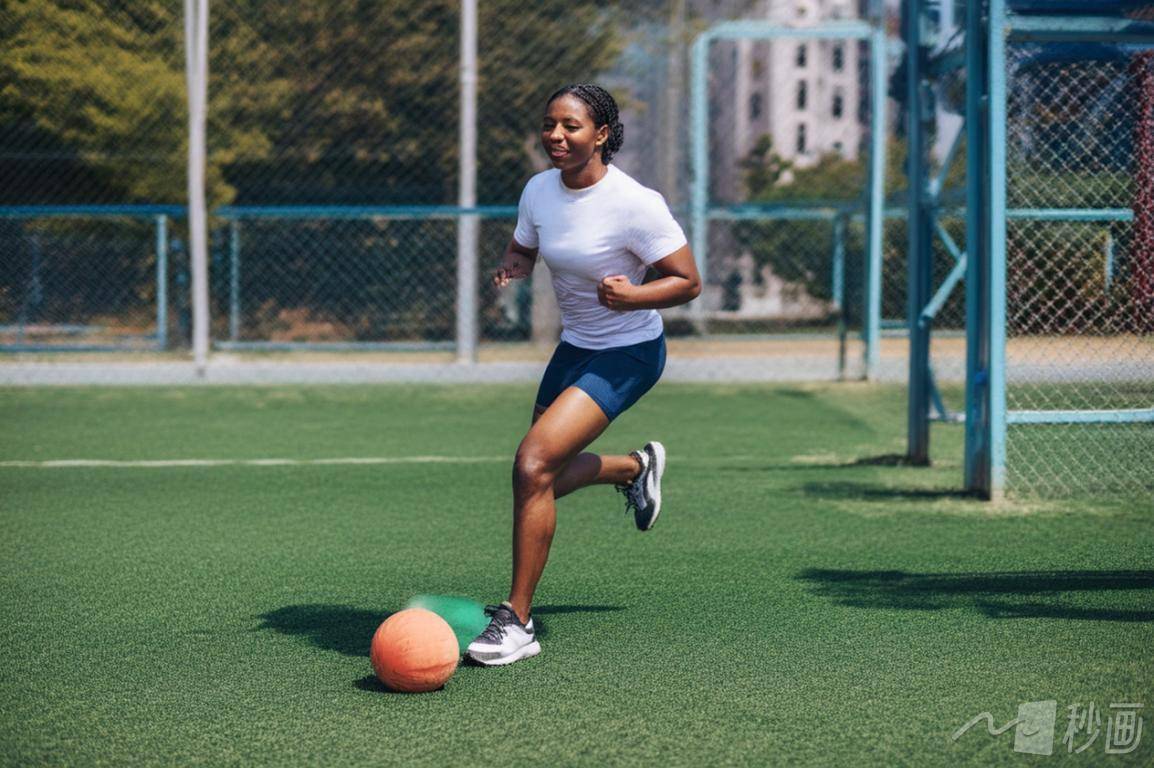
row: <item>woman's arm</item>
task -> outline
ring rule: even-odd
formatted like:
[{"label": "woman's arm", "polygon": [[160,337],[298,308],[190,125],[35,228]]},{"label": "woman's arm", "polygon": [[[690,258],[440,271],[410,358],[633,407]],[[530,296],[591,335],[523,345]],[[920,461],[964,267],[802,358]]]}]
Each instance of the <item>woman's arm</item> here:
[{"label": "woman's arm", "polygon": [[691,250],[686,244],[671,254],[650,265],[663,276],[644,285],[634,285],[623,275],[610,276],[603,279],[598,287],[599,302],[608,308],[620,311],[667,308],[689,303],[701,293],[701,282]]},{"label": "woman's arm", "polygon": [[531,273],[539,250],[535,248],[530,249],[523,246],[512,239],[506,249],[501,265],[493,275],[493,282],[498,287],[505,287],[512,279],[522,279],[528,277]]}]

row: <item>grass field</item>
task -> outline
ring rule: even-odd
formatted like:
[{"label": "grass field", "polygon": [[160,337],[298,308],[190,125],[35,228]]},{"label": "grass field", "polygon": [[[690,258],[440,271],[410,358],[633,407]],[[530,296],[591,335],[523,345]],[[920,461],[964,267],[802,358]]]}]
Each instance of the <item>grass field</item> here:
[{"label": "grass field", "polygon": [[[533,764],[758,765],[1151,765],[1154,758],[1154,503],[1147,497],[986,504],[960,496],[961,426],[935,425],[933,468],[892,466],[905,444],[903,390],[876,386],[713,387],[663,384],[611,428],[597,447],[616,453],[660,437],[671,452],[662,518],[652,533],[636,533],[611,488],[591,488],[561,502],[558,532],[535,608],[544,653],[505,669],[461,668],[442,692],[392,695],[372,678],[366,651],[376,624],[418,592],[459,595],[496,603],[508,588],[510,524],[509,460],[529,419],[531,386],[122,389],[8,389],[0,399],[0,762],[6,765],[175,764],[234,765]],[[1019,702],[1057,700],[1057,730],[1050,759],[1013,752],[1013,729],[994,738],[979,725],[954,742],[951,733],[983,711],[1000,727],[1015,717]],[[1130,755],[1104,755],[1109,704],[1142,702],[1147,733]],[[1103,712],[1102,732],[1086,751],[1069,757],[1062,741],[1069,704],[1094,702]],[[131,461],[215,459],[212,466],[46,466],[14,464],[72,459]],[[317,464],[313,459],[406,458],[389,464]],[[296,459],[304,464],[259,465],[245,460]]]}]

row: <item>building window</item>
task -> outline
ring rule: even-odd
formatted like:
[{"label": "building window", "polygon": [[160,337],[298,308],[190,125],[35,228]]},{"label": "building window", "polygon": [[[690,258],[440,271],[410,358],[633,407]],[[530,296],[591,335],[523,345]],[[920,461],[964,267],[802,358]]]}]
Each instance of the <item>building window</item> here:
[{"label": "building window", "polygon": [[761,80],[764,74],[764,64],[760,58],[754,57],[751,62],[751,77],[755,80]]},{"label": "building window", "polygon": [[805,43],[798,46],[796,53],[796,66],[799,68],[805,68],[807,64],[807,47]]},{"label": "building window", "polygon": [[834,92],[831,110],[832,116],[835,118],[841,118],[844,113],[844,98],[842,93],[839,89]]},{"label": "building window", "polygon": [[843,142],[839,141],[835,141],[832,146],[835,152],[840,155],[843,154],[844,148]]},{"label": "building window", "polygon": [[804,80],[798,82],[796,96],[796,105],[798,110],[805,110],[807,106],[807,84]]},{"label": "building window", "polygon": [[762,97],[760,93],[754,93],[749,100],[749,120],[755,120],[759,119],[762,113]]},{"label": "building window", "polygon": [[797,137],[796,148],[798,154],[805,154],[807,151],[807,132],[805,124],[799,124],[797,130]]},{"label": "building window", "polygon": [[833,47],[832,56],[834,71],[839,72],[843,71],[844,67],[845,53],[843,44],[838,44]]}]

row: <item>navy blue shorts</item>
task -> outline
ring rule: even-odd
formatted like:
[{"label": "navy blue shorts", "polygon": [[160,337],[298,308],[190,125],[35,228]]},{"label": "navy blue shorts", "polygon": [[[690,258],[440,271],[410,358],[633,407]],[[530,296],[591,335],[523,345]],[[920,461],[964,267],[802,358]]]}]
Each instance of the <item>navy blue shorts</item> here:
[{"label": "navy blue shorts", "polygon": [[632,345],[596,350],[584,349],[562,341],[556,349],[543,376],[536,398],[536,405],[542,409],[547,408],[567,387],[576,386],[589,395],[611,421],[630,407],[658,381],[664,369],[666,358],[665,338],[661,335],[655,339]]}]

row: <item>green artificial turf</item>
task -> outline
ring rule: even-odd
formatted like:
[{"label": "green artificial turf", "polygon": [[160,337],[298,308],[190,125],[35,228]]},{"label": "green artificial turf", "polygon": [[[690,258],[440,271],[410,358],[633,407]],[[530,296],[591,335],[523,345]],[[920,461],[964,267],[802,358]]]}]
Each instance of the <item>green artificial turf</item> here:
[{"label": "green artificial turf", "polygon": [[[389,694],[372,678],[367,645],[378,622],[419,594],[456,595],[493,603],[505,597],[510,567],[510,458],[531,416],[531,386],[3,390],[0,394],[0,461],[406,457],[426,455],[479,458],[474,462],[344,465],[169,467],[0,467],[0,763],[7,765],[293,765],[478,764],[781,765],[1151,765],[1154,754],[1154,505],[1147,496],[985,503],[960,496],[962,426],[935,425],[932,469],[903,466],[905,403],[901,389],[861,385],[746,387],[661,385],[608,430],[596,448],[621,453],[657,437],[669,450],[663,516],[653,532],[637,533],[612,488],[590,488],[561,501],[552,557],[536,598],[542,656],[503,669],[460,668],[443,691],[421,695]],[[954,729],[986,710],[999,727],[1015,717],[1019,702],[1057,700],[1058,719],[1053,758],[1016,754],[1013,729],[995,738],[980,725],[953,742]],[[1133,754],[1103,754],[1110,703],[1143,702],[1146,732]],[[1102,732],[1087,751],[1070,757],[1062,741],[1068,705],[1093,702],[1103,711]]]}]

